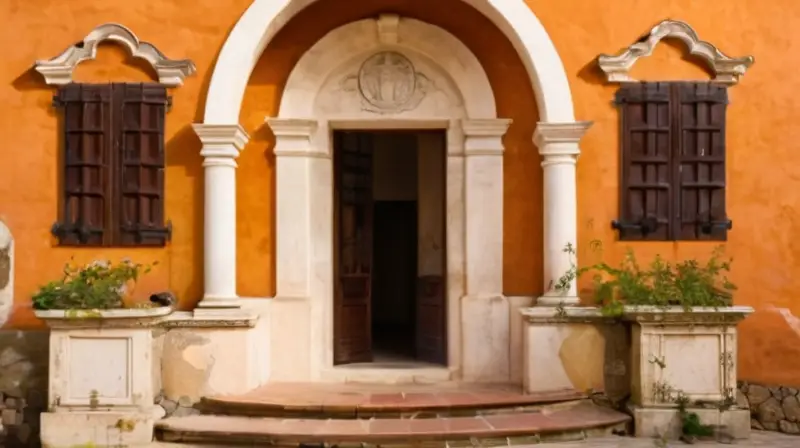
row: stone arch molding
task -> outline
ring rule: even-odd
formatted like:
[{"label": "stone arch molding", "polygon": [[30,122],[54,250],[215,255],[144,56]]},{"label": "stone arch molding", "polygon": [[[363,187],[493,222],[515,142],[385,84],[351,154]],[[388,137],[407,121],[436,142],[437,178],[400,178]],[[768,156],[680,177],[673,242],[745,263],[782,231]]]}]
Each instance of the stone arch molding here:
[{"label": "stone arch molding", "polygon": [[[414,19],[404,18],[391,14],[384,14],[377,18],[356,21],[331,31],[303,55],[289,76],[280,104],[278,118],[326,117],[325,119],[346,119],[375,113],[375,118],[390,116],[394,118],[437,118],[445,120],[465,118],[476,119],[496,119],[496,103],[488,78],[476,57],[459,39],[440,28]],[[391,78],[390,85],[382,82],[381,76]]]},{"label": "stone arch molding", "polygon": [[[251,73],[262,53],[271,40],[294,16],[317,0],[254,0],[239,20],[225,42],[215,66],[208,92],[203,124],[234,125],[238,123],[239,112],[246,87]],[[553,43],[543,26],[523,0],[462,0],[480,12],[497,26],[514,46],[528,72],[536,97],[540,118],[545,122],[571,123],[575,121],[573,103],[566,71]]]},{"label": "stone arch molding", "polygon": [[659,42],[664,39],[673,38],[678,39],[685,44],[690,54],[700,57],[715,74],[714,82],[730,85],[738,83],[739,79],[754,62],[754,56],[734,57],[728,56],[711,43],[701,40],[693,28],[683,21],[667,19],[654,26],[650,32],[639,39],[633,44],[616,55],[610,55],[602,54],[598,56],[597,61],[600,68],[605,74],[609,83],[637,82],[629,73],[632,67],[640,58],[650,56]]},{"label": "stone arch molding", "polygon": [[123,45],[133,57],[145,60],[156,72],[160,83],[172,87],[182,85],[184,78],[195,73],[196,69],[194,63],[189,59],[174,60],[167,57],[151,43],[140,41],[132,31],[123,25],[115,23],[106,23],[95,28],[81,41],[71,46],[60,54],[48,60],[40,60],[35,62],[34,69],[43,76],[47,85],[62,85],[72,82],[72,75],[75,67],[83,61],[96,59],[98,45],[105,41],[112,41]]}]

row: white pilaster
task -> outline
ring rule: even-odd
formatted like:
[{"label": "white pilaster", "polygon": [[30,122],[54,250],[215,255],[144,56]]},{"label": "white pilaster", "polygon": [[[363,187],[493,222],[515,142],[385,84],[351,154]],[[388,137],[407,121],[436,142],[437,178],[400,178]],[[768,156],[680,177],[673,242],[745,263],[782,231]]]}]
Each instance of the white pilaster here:
[{"label": "white pilaster", "polygon": [[568,272],[572,262],[578,263],[564,249],[570,243],[577,251],[577,195],[576,162],[580,153],[579,142],[591,125],[591,121],[550,123],[539,122],[533,137],[542,159],[541,165],[543,169],[544,265],[544,284],[547,289],[544,295],[537,300],[538,305],[555,306],[561,303],[568,305],[578,304],[579,300],[575,281],[572,281],[567,291],[555,291],[555,286],[562,275]]},{"label": "white pilaster", "polygon": [[276,157],[276,294],[273,312],[272,331],[283,335],[280,344],[273,343],[273,359],[280,360],[273,368],[275,378],[286,380],[313,380],[319,374],[326,358],[326,350],[332,349],[326,338],[332,327],[326,324],[326,300],[332,306],[333,285],[332,280],[332,172],[330,143],[316,138],[317,132],[324,135],[317,120],[303,119],[267,118],[267,122],[276,138],[274,153]]},{"label": "white pilaster", "polygon": [[466,275],[466,295],[501,294],[503,287],[503,156],[504,148],[502,139],[512,120],[507,119],[485,119],[483,120],[465,120],[462,124],[464,133],[466,184],[465,194],[466,210]]},{"label": "white pilaster", "polygon": [[201,154],[205,158],[203,163],[205,182],[204,205],[204,295],[197,307],[206,308],[239,308],[236,286],[236,159],[250,138],[240,125],[220,125],[195,123],[193,128],[203,144]]},{"label": "white pilaster", "polygon": [[470,330],[462,332],[463,381],[504,383],[510,381],[510,334],[508,301],[503,295],[503,147],[502,139],[511,121],[506,119],[463,120],[462,125],[464,138],[465,176],[466,251],[465,261],[466,283],[465,296],[462,301],[462,328]]}]

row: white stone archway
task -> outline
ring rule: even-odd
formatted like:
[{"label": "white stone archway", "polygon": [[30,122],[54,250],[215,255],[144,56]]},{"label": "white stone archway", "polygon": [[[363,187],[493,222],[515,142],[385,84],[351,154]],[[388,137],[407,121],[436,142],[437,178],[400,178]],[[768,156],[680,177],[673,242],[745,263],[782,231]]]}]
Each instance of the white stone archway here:
[{"label": "white stone archway", "polygon": [[[279,117],[266,119],[276,137],[277,194],[277,293],[272,312],[276,315],[293,315],[295,320],[284,323],[280,318],[273,329],[273,375],[280,378],[337,376],[333,366],[333,224],[331,143],[332,129],[442,129],[447,131],[446,227],[448,332],[448,370],[459,372],[466,380],[507,381],[509,375],[509,306],[502,294],[503,154],[502,138],[511,120],[497,118],[495,99],[487,77],[478,60],[459,40],[442,29],[413,19],[390,15],[349,23],[328,33],[303,56],[290,74],[280,105]],[[358,83],[366,60],[375,55],[398,55],[406,60],[413,74],[406,78],[416,87],[406,102],[384,104],[379,109],[369,103]],[[290,367],[281,360],[291,359],[291,367],[296,367],[296,356],[289,355],[303,349],[309,349],[308,373]],[[308,347],[297,346],[300,334],[311,332]]]},{"label": "white stone archway", "polygon": [[[299,62],[287,84],[278,118],[268,122],[277,138],[278,213],[277,295],[272,314],[283,308],[278,322],[295,322],[294,328],[306,328],[290,344],[272,342],[272,360],[290,359],[292,372],[273,365],[273,378],[318,379],[331,364],[327,305],[331,290],[330,168],[330,129],[335,128],[447,128],[448,139],[448,196],[461,190],[461,206],[448,204],[448,214],[457,217],[447,237],[463,248],[447,247],[455,261],[448,265],[448,275],[455,275],[462,288],[449,291],[450,297],[464,296],[463,303],[476,302],[476,308],[450,309],[449,367],[465,380],[507,381],[509,368],[508,305],[502,298],[502,138],[508,122],[496,119],[494,98],[482,67],[459,40],[438,28],[411,20],[396,22],[384,20],[378,33],[375,19],[347,25],[327,35],[304,56],[305,60],[341,29],[373,26],[372,37],[354,40],[359,43],[334,57],[326,52],[317,52],[313,63]],[[254,0],[232,31],[219,56],[208,93],[204,123],[193,125],[202,140],[206,182],[205,205],[205,292],[200,308],[237,308],[235,259],[235,160],[248,138],[237,119],[249,75],[269,41],[292,17],[315,0]],[[578,142],[591,123],[575,122],[568,81],[558,54],[540,22],[522,0],[463,0],[487,16],[511,41],[529,72],[541,118],[534,139],[543,157],[544,183],[544,281],[550,285],[569,268],[571,260],[561,251],[565,244],[576,242],[576,193],[575,162],[579,153]],[[361,107],[354,115],[351,103],[324,100],[337,76],[340,91],[349,88],[340,76],[379,48],[397,49],[434,78],[435,92],[410,110],[372,111],[369,119]],[[577,302],[574,285],[567,294],[552,298],[552,291],[539,300],[542,305]],[[464,359],[460,354],[479,344],[487,348]],[[418,27],[400,39],[404,22]],[[289,196],[282,193],[300,187],[301,195]],[[461,331],[459,325],[470,325],[469,331]],[[304,359],[297,359],[297,353],[309,353]],[[489,206],[479,212],[476,206]]]}]

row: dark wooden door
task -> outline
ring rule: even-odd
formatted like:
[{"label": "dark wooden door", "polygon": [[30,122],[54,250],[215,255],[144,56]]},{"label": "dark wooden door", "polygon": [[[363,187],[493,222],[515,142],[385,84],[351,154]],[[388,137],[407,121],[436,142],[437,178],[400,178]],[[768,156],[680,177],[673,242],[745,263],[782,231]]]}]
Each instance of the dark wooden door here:
[{"label": "dark wooden door", "polygon": [[442,276],[428,276],[419,276],[417,283],[416,318],[416,334],[417,360],[440,364],[446,364],[446,323],[445,288]]},{"label": "dark wooden door", "polygon": [[334,302],[334,364],[340,364],[371,361],[371,312],[373,207],[372,186],[372,135],[368,133],[350,132],[335,132],[334,137],[334,163],[335,195],[334,228],[336,240],[335,256],[336,260]]}]

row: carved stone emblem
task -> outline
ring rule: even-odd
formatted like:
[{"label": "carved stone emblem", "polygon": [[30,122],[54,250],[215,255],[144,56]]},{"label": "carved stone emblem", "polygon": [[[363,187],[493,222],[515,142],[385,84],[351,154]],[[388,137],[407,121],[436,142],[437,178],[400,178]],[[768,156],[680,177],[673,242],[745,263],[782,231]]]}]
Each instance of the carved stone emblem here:
[{"label": "carved stone emblem", "polygon": [[425,89],[419,89],[421,74],[417,73],[411,61],[402,54],[392,51],[383,51],[369,57],[362,65],[357,76],[358,90],[363,100],[364,108],[376,112],[398,112],[415,108],[423,98]]}]

